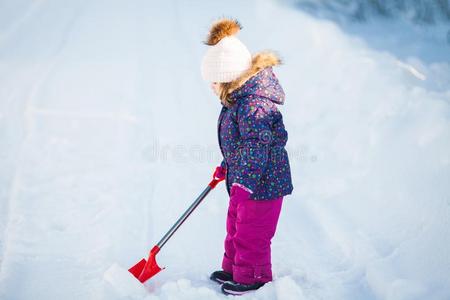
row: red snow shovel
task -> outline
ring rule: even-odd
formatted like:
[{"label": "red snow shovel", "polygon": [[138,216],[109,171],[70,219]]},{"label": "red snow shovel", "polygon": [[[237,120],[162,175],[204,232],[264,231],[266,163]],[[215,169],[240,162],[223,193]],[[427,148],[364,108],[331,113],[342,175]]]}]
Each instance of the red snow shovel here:
[{"label": "red snow shovel", "polygon": [[223,178],[220,179],[213,176],[213,178],[205,189],[183,214],[171,228],[156,245],[152,248],[150,252],[147,260],[144,258],[128,270],[135,277],[142,283],[143,283],[155,275],[162,270],[158,265],[155,258],[156,255],[165,244],[171,237],[190,215],[208,194],[211,190],[215,188],[218,183],[225,179]]}]

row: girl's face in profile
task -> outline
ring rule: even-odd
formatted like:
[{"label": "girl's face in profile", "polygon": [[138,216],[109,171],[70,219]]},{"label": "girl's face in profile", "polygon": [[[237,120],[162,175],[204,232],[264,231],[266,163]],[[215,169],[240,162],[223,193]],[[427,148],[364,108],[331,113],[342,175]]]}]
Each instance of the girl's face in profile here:
[{"label": "girl's face in profile", "polygon": [[212,82],[211,84],[211,88],[216,95],[219,96],[219,86],[220,84],[216,82]]}]

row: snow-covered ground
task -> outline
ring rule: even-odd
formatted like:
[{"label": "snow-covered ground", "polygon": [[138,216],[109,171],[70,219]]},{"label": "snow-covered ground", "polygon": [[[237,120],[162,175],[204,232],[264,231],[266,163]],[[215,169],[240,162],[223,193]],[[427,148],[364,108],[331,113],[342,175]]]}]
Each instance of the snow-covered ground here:
[{"label": "snow-covered ground", "polygon": [[[225,299],[218,286],[208,281],[208,274],[220,266],[227,200],[224,186],[217,187],[158,255],[159,264],[168,268],[146,283],[144,294],[119,273],[142,258],[208,183],[213,169],[221,160],[216,143],[216,121],[221,105],[200,77],[199,65],[206,46],[201,44],[213,18],[223,15],[237,17],[245,27],[239,36],[253,52],[268,48],[279,51],[286,64],[276,69],[287,95],[286,105],[281,108],[289,134],[289,148],[295,187],[294,194],[285,199],[277,235],[273,241],[273,264],[276,280],[242,299],[450,299],[450,44],[446,43],[448,23],[420,26],[393,20],[377,20],[364,24],[342,23],[308,14],[277,1],[58,1],[0,0],[0,299]],[[109,281],[119,280],[115,289]]]}]

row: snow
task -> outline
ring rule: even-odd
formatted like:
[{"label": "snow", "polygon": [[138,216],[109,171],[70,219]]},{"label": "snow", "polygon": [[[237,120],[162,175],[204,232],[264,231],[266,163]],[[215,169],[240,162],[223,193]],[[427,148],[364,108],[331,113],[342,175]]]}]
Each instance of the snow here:
[{"label": "snow", "polygon": [[445,23],[425,27],[394,20],[375,20],[361,25],[320,18],[275,1],[187,1],[65,1],[0,1],[0,299],[224,299],[219,286],[208,280],[209,273],[220,266],[227,202],[226,190],[220,185],[206,199],[157,256],[158,264],[167,268],[142,286],[127,277],[126,269],[142,259],[209,182],[212,171],[221,160],[216,139],[216,121],[221,105],[200,77],[199,65],[206,46],[201,44],[211,21],[220,15],[236,16],[245,27],[239,36],[253,52],[269,48],[278,51],[286,63],[275,70],[287,93],[286,105],[281,108],[289,134],[288,144],[294,180],[294,194],[286,197],[278,229],[272,245],[275,281],[241,299],[450,299],[450,107],[450,46],[446,40]]},{"label": "snow", "polygon": [[149,294],[145,287],[128,272],[128,270],[124,269],[117,264],[113,264],[104,274],[104,278],[111,286],[121,297],[140,298],[144,298]]}]

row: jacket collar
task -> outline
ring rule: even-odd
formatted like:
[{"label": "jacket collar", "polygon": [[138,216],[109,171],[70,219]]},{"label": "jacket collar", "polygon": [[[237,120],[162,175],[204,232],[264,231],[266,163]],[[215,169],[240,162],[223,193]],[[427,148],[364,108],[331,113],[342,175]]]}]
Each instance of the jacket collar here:
[{"label": "jacket collar", "polygon": [[225,87],[226,91],[225,91],[228,96],[234,91],[238,89],[244,85],[249,79],[261,71],[268,67],[279,65],[282,63],[280,58],[274,53],[270,51],[263,51],[253,55],[251,64],[249,68],[242,74],[236,79],[231,82],[226,84]]}]

